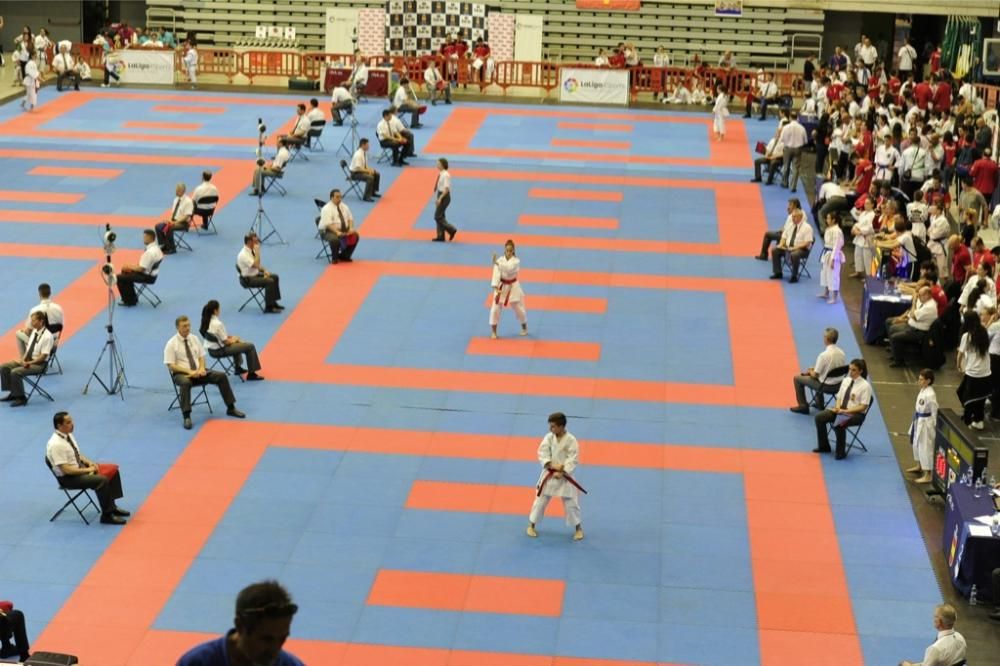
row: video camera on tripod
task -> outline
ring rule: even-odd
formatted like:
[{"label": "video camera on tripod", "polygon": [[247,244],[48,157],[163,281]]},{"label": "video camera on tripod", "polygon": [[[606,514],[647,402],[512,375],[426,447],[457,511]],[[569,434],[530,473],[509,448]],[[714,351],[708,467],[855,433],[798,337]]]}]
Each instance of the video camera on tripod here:
[{"label": "video camera on tripod", "polygon": [[106,285],[110,289],[116,284],[116,274],[114,266],[112,262],[112,256],[116,250],[115,243],[117,239],[117,235],[112,229],[110,224],[105,224],[105,229],[102,238],[106,262],[101,269],[103,279]]},{"label": "video camera on tripod", "polygon": [[[107,323],[105,327],[107,334],[106,341],[82,393],[87,394],[92,380],[96,379],[108,395],[118,394],[124,400],[124,388],[128,386],[125,370],[124,358],[114,331],[114,321],[115,299],[114,287],[117,281],[116,271],[112,261],[112,256],[116,250],[117,235],[110,224],[105,224],[100,236],[105,257],[105,262],[101,268],[101,277],[107,288]],[[107,358],[107,382],[98,371]]]}]

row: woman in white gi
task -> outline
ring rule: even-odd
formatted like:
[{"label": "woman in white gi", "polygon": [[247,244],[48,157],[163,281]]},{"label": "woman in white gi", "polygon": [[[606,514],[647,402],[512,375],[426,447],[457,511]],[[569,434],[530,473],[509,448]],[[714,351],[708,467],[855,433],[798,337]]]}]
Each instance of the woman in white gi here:
[{"label": "woman in white gi", "polygon": [[579,497],[580,488],[570,476],[578,466],[579,444],[575,437],[566,431],[567,418],[562,412],[555,412],[548,417],[549,432],[543,439],[538,450],[538,458],[543,468],[536,487],[536,497],[529,515],[529,525],[526,532],[529,537],[538,537],[535,527],[544,515],[545,509],[552,497],[561,497],[567,525],[575,528],[573,539],[577,541],[584,539],[582,527]]},{"label": "woman in white gi", "polygon": [[823,290],[817,297],[826,299],[828,303],[833,304],[837,302],[840,284],[840,274],[841,266],[845,258],[843,253],[844,235],[839,223],[838,216],[834,213],[828,213],[825,221],[827,226],[824,232],[824,247],[820,259],[821,267],[820,284]]},{"label": "woman in white gi", "polygon": [[191,85],[191,89],[195,89],[197,82],[197,75],[198,53],[193,43],[189,40],[185,42],[186,50],[183,59],[184,66]]},{"label": "woman in white gi", "polygon": [[34,60],[30,60],[25,63],[23,83],[26,95],[25,99],[21,101],[21,108],[29,111],[33,110],[37,103],[37,95],[40,83],[39,84],[40,75],[38,67]]},{"label": "woman in white gi", "polygon": [[716,96],[713,108],[714,128],[715,137],[717,141],[723,140],[725,135],[725,127],[726,119],[729,115],[728,104],[729,99],[727,93],[726,88],[721,84],[716,87]]},{"label": "woman in white gi", "polygon": [[520,261],[516,256],[515,243],[511,240],[507,240],[504,249],[504,256],[499,258],[494,254],[492,258],[493,266],[491,285],[493,289],[493,299],[490,310],[489,319],[491,330],[491,338],[496,339],[501,309],[508,306],[513,308],[521,327],[520,336],[528,335],[526,311],[524,304],[524,294],[518,279]]},{"label": "woman in white gi", "polygon": [[909,431],[910,440],[916,465],[906,470],[908,473],[921,475],[913,481],[919,484],[930,482],[933,468],[933,451],[935,438],[938,403],[933,385],[935,378],[933,370],[929,369],[924,369],[919,372],[918,381],[919,390]]}]

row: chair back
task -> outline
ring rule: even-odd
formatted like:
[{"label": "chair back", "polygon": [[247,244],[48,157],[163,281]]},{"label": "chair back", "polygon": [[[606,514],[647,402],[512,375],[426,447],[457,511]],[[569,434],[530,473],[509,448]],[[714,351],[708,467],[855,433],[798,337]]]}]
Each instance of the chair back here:
[{"label": "chair back", "polygon": [[347,161],[343,159],[340,160],[340,165],[345,175],[345,176],[350,177],[351,174],[348,165]]},{"label": "chair back", "polygon": [[[321,211],[322,210],[326,203],[325,201],[318,199],[314,198],[314,203],[317,209]],[[344,164],[343,160],[341,164]]]},{"label": "chair back", "polygon": [[827,374],[824,383],[832,383],[831,380],[836,379],[841,380],[848,375],[850,365],[843,365],[831,369]]},{"label": "chair back", "polygon": [[194,207],[194,214],[204,216],[213,214],[218,204],[219,197],[216,195],[206,195],[201,197],[193,203]]},{"label": "chair back", "polygon": [[308,137],[313,138],[320,137],[324,127],[327,121],[318,119],[313,121],[307,134]]},{"label": "chair back", "polygon": [[57,481],[57,485],[61,486],[61,482],[60,478],[56,473],[54,467],[51,462],[48,458],[46,453],[44,456],[45,463],[50,472],[55,480]]},{"label": "chair back", "polygon": [[47,327],[52,334],[57,337],[63,331],[64,325],[60,323],[58,324],[49,324]]},{"label": "chair back", "polygon": [[151,268],[150,272],[150,276],[154,279],[154,283],[158,276],[159,270],[163,259],[159,259],[161,260],[156,261]]},{"label": "chair back", "polygon": [[235,269],[237,273],[240,286],[244,288],[248,288],[247,281],[246,283],[247,278],[243,276],[238,264],[236,264]]}]

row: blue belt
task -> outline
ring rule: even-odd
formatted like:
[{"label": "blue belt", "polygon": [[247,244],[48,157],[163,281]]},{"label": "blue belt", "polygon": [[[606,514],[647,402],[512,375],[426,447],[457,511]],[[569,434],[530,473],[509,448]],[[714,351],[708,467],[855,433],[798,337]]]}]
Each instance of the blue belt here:
[{"label": "blue belt", "polygon": [[927,418],[933,415],[929,412],[924,413],[918,412],[914,412],[913,416],[911,420],[910,437],[909,437],[911,445],[913,444],[916,432],[916,428],[915,428],[918,418]]}]

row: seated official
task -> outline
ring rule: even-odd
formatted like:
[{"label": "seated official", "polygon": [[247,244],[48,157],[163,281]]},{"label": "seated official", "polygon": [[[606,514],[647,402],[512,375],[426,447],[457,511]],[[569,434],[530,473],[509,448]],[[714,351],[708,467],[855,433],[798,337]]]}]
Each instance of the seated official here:
[{"label": "seated official", "polygon": [[820,219],[825,220],[828,214],[833,213],[840,217],[842,213],[852,211],[852,194],[850,194],[845,186],[833,180],[824,182],[821,186],[811,211],[818,226]]},{"label": "seated official", "polygon": [[8,395],[0,399],[0,401],[9,402],[11,407],[17,407],[24,406],[27,402],[24,390],[23,377],[27,375],[38,375],[43,373],[54,343],[53,334],[48,330],[45,312],[37,311],[31,315],[31,326],[32,332],[28,340],[25,352],[19,358],[0,365],[0,390],[9,391]]},{"label": "seated official", "polygon": [[783,119],[779,125],[777,132],[766,145],[764,155],[754,160],[754,177],[751,182],[761,182],[762,178],[761,171],[762,167],[766,167],[768,171],[768,178],[766,184],[771,185],[782,164],[784,147],[780,139],[781,128],[788,122]]},{"label": "seated official", "polygon": [[306,105],[301,103],[297,105],[297,117],[290,134],[278,136],[279,139],[284,139],[287,145],[291,146],[294,145],[300,146],[306,143],[311,124],[306,113]]},{"label": "seated official", "polygon": [[291,630],[292,620],[298,609],[285,589],[275,581],[263,581],[242,589],[236,599],[234,627],[222,637],[197,645],[180,657],[175,666],[249,666],[259,664],[271,666],[304,666],[303,662],[282,648]]},{"label": "seated official", "polygon": [[180,408],[183,416],[183,425],[185,429],[192,429],[191,412],[191,386],[202,386],[206,384],[216,385],[227,407],[227,415],[237,418],[244,418],[245,414],[236,407],[236,400],[229,383],[228,378],[224,373],[206,370],[205,355],[201,341],[196,336],[191,334],[190,320],[185,316],[179,316],[175,322],[177,334],[168,340],[164,349],[164,363],[170,372],[174,384],[178,387]]},{"label": "seated official", "polygon": [[134,283],[153,283],[156,279],[152,272],[155,265],[163,259],[164,255],[156,241],[156,234],[151,228],[143,231],[143,241],[145,245],[145,250],[139,261],[138,265],[123,265],[121,271],[116,277],[116,281],[121,298],[120,305],[130,307],[137,305],[138,301]]},{"label": "seated official", "polygon": [[71,80],[75,90],[79,91],[79,87],[81,79],[78,66],[74,59],[69,53],[70,48],[67,43],[61,42],[59,48],[59,53],[54,57],[52,65],[57,73],[57,91],[62,92],[64,81]]},{"label": "seated official", "polygon": [[438,69],[435,61],[432,58],[428,63],[423,75],[425,87],[427,92],[430,96],[432,105],[436,105],[438,99],[443,97],[446,104],[451,104],[451,91],[450,85],[446,82]]},{"label": "seated official", "polygon": [[253,287],[265,287],[265,313],[279,313],[285,308],[278,303],[281,298],[279,276],[266,271],[261,264],[261,242],[255,233],[250,233],[244,236],[244,246],[238,254],[237,263],[241,276],[247,285]]},{"label": "seated official", "polygon": [[779,97],[778,85],[773,80],[773,75],[768,73],[760,84],[755,95],[748,95],[746,103],[746,112],[744,117],[749,118],[752,110],[752,103],[755,102],[759,105],[760,111],[759,121],[766,120],[767,106],[778,103]]},{"label": "seated official", "polygon": [[191,192],[191,200],[195,209],[199,209],[199,202],[204,198],[213,196],[219,198],[219,189],[211,182],[213,174],[209,171],[204,171],[202,175],[202,182]]},{"label": "seated official", "polygon": [[258,374],[261,367],[255,344],[229,334],[220,318],[221,307],[218,301],[210,300],[202,309],[200,332],[205,340],[205,346],[212,358],[233,357],[235,365],[235,374],[240,375],[246,374],[246,381],[259,381],[265,378]]},{"label": "seated official", "polygon": [[867,365],[863,359],[854,359],[850,363],[848,376],[843,379],[837,393],[834,405],[816,415],[815,422],[817,433],[817,446],[812,452],[819,453],[831,453],[826,425],[832,423],[836,439],[835,459],[840,460],[846,457],[846,428],[862,423],[871,400],[872,390],[867,380]]},{"label": "seated official", "polygon": [[186,187],[185,183],[177,183],[175,190],[175,197],[171,204],[171,214],[168,220],[162,221],[155,226],[157,241],[164,254],[173,254],[177,251],[173,237],[174,231],[179,230],[187,231],[190,227],[194,207],[192,199],[185,195]]},{"label": "seated official", "polygon": [[923,660],[917,664],[903,659],[898,666],[956,666],[966,664],[967,643],[964,637],[954,629],[957,618],[957,613],[954,607],[949,604],[941,604],[935,608],[934,617],[934,627],[937,631],[936,640],[926,648]]},{"label": "seated official", "polygon": [[777,245],[772,251],[771,255],[773,272],[769,279],[782,279],[782,259],[786,254],[790,257],[791,271],[790,283],[797,283],[799,270],[801,262],[807,259],[814,241],[812,225],[804,222],[805,216],[800,207],[791,214],[791,226],[786,226]]},{"label": "seated official", "polygon": [[325,114],[319,107],[318,99],[312,98],[309,103],[310,105],[309,109],[306,114],[306,117],[311,127],[314,122],[322,121],[324,124],[326,120]]},{"label": "seated official", "polygon": [[401,154],[401,161],[409,157],[413,158],[417,157],[415,150],[415,139],[413,133],[408,130],[393,110],[389,123],[389,127],[391,132],[402,137],[405,141]]},{"label": "seated official", "polygon": [[762,237],[762,244],[760,253],[752,256],[761,261],[767,261],[771,245],[779,242],[784,232],[792,223],[792,214],[797,210],[801,210],[801,201],[796,197],[792,197],[787,201],[786,208],[787,216],[785,221],[780,229],[766,231]]},{"label": "seated official", "polygon": [[131,513],[116,506],[116,500],[123,498],[122,481],[118,466],[113,464],[101,464],[95,463],[83,455],[73,435],[75,427],[73,419],[66,411],[56,412],[53,418],[55,431],[48,441],[46,448],[46,458],[59,482],[60,487],[70,490],[86,489],[95,491],[101,511],[100,523],[122,525]]},{"label": "seated official", "polygon": [[793,382],[797,403],[790,411],[802,414],[809,414],[810,410],[805,395],[805,387],[811,388],[815,393],[815,401],[814,406],[818,409],[824,409],[823,394],[835,394],[839,389],[841,378],[827,379],[832,370],[843,367],[846,363],[846,356],[842,349],[837,346],[839,332],[834,328],[827,328],[824,332],[824,340],[825,348],[818,356],[814,365],[793,378]]},{"label": "seated official", "polygon": [[24,615],[22,611],[16,610],[10,601],[0,601],[0,660],[16,656],[22,662],[26,662],[30,657],[30,645],[28,641]]},{"label": "seated official", "polygon": [[411,113],[410,129],[418,129],[423,126],[419,123],[420,115],[426,111],[426,106],[420,105],[412,86],[408,78],[404,76],[399,80],[399,86],[396,91],[393,98],[393,106],[401,113]]},{"label": "seated official", "polygon": [[340,189],[333,189],[330,193],[330,200],[321,210],[318,228],[324,241],[328,242],[331,251],[332,263],[336,263],[340,261],[351,262],[360,237],[354,224],[353,215],[343,199]]},{"label": "seated official", "polygon": [[392,166],[403,166],[407,164],[401,156],[402,151],[406,149],[406,139],[400,134],[392,129],[390,122],[393,115],[392,109],[385,109],[382,113],[382,120],[376,125],[376,133],[381,147],[391,149],[392,153]]},{"label": "seated official", "polygon": [[57,339],[64,326],[64,315],[62,307],[51,301],[51,287],[47,283],[43,283],[38,286],[39,303],[30,310],[25,323],[25,327],[15,333],[19,354],[23,358],[33,330],[31,322],[32,315],[36,312],[43,312],[46,316],[47,328]]},{"label": "seated official", "polygon": [[282,175],[284,167],[291,158],[291,154],[288,148],[288,142],[286,136],[278,139],[277,143],[278,147],[277,153],[271,162],[257,168],[254,173],[253,186],[252,195],[257,195],[264,191],[264,187],[263,179],[264,175],[273,177]]},{"label": "seated official", "polygon": [[352,180],[365,182],[365,190],[363,196],[363,200],[369,202],[375,200],[372,198],[381,196],[378,192],[380,185],[380,174],[376,169],[369,167],[367,159],[370,143],[368,138],[360,138],[359,145],[352,158],[349,168]]},{"label": "seated official", "polygon": [[368,69],[360,50],[355,51],[355,65],[349,78],[347,83],[348,87],[353,93],[355,97],[362,95],[367,84],[368,80]]},{"label": "seated official", "polygon": [[331,96],[331,108],[333,123],[338,126],[342,126],[344,121],[341,113],[342,111],[348,114],[353,114],[354,100],[348,89],[343,85],[338,85],[333,90]]},{"label": "seated official", "polygon": [[886,330],[889,341],[892,360],[890,367],[905,367],[904,353],[904,345],[911,344],[920,345],[923,341],[934,322],[938,317],[938,305],[932,295],[932,290],[930,286],[923,286],[918,290],[909,310],[906,314],[891,318],[886,323]]}]

